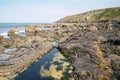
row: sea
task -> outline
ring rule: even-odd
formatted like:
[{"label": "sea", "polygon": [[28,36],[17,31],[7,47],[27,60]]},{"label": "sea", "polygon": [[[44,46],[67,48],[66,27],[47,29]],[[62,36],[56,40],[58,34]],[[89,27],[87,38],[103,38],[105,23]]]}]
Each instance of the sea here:
[{"label": "sea", "polygon": [[10,30],[10,29],[15,28],[16,28],[20,31],[24,31],[24,27],[27,26],[31,26],[39,24],[42,24],[40,23],[0,23],[0,34],[4,34]]},{"label": "sea", "polygon": [[14,28],[15,28],[20,32],[24,32],[25,30],[25,26],[33,26],[38,24],[42,24],[40,23],[0,23],[0,35],[1,35],[5,38],[10,38],[7,36],[7,32]]}]

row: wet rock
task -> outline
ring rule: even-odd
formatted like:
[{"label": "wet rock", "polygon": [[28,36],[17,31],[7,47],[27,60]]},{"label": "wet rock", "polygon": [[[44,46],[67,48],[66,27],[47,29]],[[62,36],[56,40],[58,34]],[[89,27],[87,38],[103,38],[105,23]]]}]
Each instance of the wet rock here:
[{"label": "wet rock", "polygon": [[[4,79],[9,79],[13,78],[19,74],[17,73],[19,73],[29,66],[32,63],[37,59],[39,58],[48,52],[52,47],[52,43],[48,42],[44,42],[43,44],[43,40],[40,39],[40,35],[38,38],[38,36],[30,37],[32,36],[20,37],[15,37],[13,36],[12,38],[8,40],[9,39],[5,39],[0,46],[0,53],[1,51],[0,58],[0,80],[4,78]],[[1,78],[2,76],[3,78]]]},{"label": "wet rock", "polygon": [[5,49],[4,53],[9,53],[9,52],[17,50],[17,48],[11,48],[9,49]]},{"label": "wet rock", "polygon": [[[50,77],[56,80],[62,80],[67,79],[65,80],[70,80],[70,77],[71,79],[73,78],[69,76],[67,76],[71,74],[72,70],[73,69],[68,68],[70,67],[70,63],[69,59],[65,58],[62,54],[58,52],[58,53],[55,54],[53,59],[51,59],[53,60],[42,65],[41,69],[40,70],[40,75],[42,78],[40,79],[47,79],[45,78]],[[48,69],[46,67],[47,65]]]},{"label": "wet rock", "polygon": [[34,26],[26,26],[25,28],[25,32],[31,32],[35,33],[39,32],[38,28]]},{"label": "wet rock", "polygon": [[53,47],[58,47],[58,43],[60,42],[54,42],[52,43]]},{"label": "wet rock", "polygon": [[10,55],[6,54],[0,54],[0,60],[5,60],[3,59],[9,58]]},{"label": "wet rock", "polygon": [[19,31],[16,29],[10,29],[12,30],[8,31],[8,36],[14,36],[16,34],[14,33]]}]

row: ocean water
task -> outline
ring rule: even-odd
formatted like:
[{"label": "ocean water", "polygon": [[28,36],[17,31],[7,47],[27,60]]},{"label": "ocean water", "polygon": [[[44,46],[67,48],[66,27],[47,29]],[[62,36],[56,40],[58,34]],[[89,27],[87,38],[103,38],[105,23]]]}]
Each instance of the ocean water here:
[{"label": "ocean water", "polygon": [[3,35],[7,33],[10,29],[15,28],[16,28],[20,31],[24,31],[24,26],[27,26],[41,24],[39,23],[0,23],[0,35]]},{"label": "ocean water", "polygon": [[50,60],[51,62],[55,54],[57,54],[59,52],[58,49],[54,48],[53,49],[41,58],[36,62],[31,65],[24,71],[17,76],[14,80],[56,80],[50,77],[42,78],[40,74],[40,69],[43,64],[48,63],[48,67],[45,68],[48,69],[50,65]]},{"label": "ocean water", "polygon": [[[8,31],[10,31],[11,29],[16,28],[19,32],[15,34],[19,34],[20,36],[25,36],[23,33],[25,33],[25,26],[34,26],[38,24],[49,24],[49,23],[0,23],[0,35],[2,35],[4,38],[11,38],[7,34]],[[38,30],[41,30],[44,31],[44,30],[54,30],[58,28],[44,28],[44,27],[38,28]],[[22,34],[21,34],[22,33]]]}]

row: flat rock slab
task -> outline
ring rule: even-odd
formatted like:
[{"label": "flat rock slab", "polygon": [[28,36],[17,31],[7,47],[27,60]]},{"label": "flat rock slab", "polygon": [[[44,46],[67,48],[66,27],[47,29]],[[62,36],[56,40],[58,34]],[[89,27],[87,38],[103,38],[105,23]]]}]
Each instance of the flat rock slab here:
[{"label": "flat rock slab", "polygon": [[6,54],[0,54],[0,61],[3,60],[4,60],[10,57],[10,55]]},{"label": "flat rock slab", "polygon": [[9,52],[17,50],[17,48],[7,48],[9,49],[5,49],[4,52],[5,53],[9,53]]}]

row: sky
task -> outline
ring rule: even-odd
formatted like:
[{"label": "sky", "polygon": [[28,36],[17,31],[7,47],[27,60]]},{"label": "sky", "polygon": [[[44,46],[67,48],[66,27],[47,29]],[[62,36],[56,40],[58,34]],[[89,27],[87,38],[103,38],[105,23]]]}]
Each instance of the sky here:
[{"label": "sky", "polygon": [[120,0],[0,0],[0,23],[52,23],[66,16],[77,14],[92,10],[105,8],[116,7],[120,7]]}]

